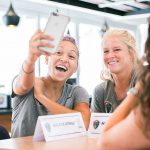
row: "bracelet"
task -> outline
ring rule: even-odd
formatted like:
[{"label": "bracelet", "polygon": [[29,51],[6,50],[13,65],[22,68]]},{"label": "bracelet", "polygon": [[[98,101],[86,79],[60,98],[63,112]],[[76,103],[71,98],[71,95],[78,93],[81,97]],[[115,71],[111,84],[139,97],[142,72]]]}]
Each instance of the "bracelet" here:
[{"label": "bracelet", "polygon": [[139,95],[139,90],[136,88],[134,87],[130,89],[129,90],[127,93],[127,95],[131,94],[138,97]]},{"label": "bracelet", "polygon": [[24,64],[23,62],[22,67],[22,71],[26,74],[32,74],[34,71],[34,69],[30,72],[25,71],[23,66]]}]

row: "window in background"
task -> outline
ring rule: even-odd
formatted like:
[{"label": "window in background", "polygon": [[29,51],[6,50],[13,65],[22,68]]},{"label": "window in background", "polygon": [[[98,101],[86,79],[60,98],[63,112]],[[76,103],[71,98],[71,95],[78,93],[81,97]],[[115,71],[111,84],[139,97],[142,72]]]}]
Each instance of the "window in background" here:
[{"label": "window in background", "polygon": [[144,54],[145,43],[147,38],[148,24],[141,24],[139,27],[140,33],[142,38],[141,39],[141,46],[140,49],[141,47],[140,52],[140,56],[143,56]]},{"label": "window in background", "polygon": [[[13,80],[14,76],[18,74],[20,70],[22,63],[25,59],[27,55],[28,51],[29,44],[29,40],[35,31],[37,27],[37,18],[30,18],[23,16],[21,16],[21,19],[19,25],[15,28],[11,28],[7,27],[2,23],[4,22],[0,22],[0,34],[1,32],[0,41],[0,53],[1,51],[0,58],[0,71],[1,69],[0,78],[0,85],[4,85],[5,87],[0,89],[1,90],[0,92],[9,93],[11,90],[12,78]],[[1,17],[3,14],[2,12]]]},{"label": "window in background", "polygon": [[101,45],[101,41],[100,28],[97,26],[85,24],[80,24],[79,27],[79,34],[80,40],[79,38],[80,48],[80,74],[79,81],[80,85],[87,89],[90,95],[92,95],[93,89],[95,86],[101,82],[100,77],[100,72],[103,67],[102,62],[103,59]]},{"label": "window in background", "polygon": [[[0,19],[0,34],[1,32],[0,41],[0,67],[1,71],[0,76],[0,88],[3,84],[6,87],[0,89],[0,92],[5,92],[6,94],[11,91],[12,80],[14,76],[18,74],[22,64],[27,55],[28,51],[29,44],[29,40],[33,34],[36,30],[38,25],[39,25],[38,21],[38,17],[35,16],[30,18],[25,16],[21,16],[20,25],[15,28],[7,28]],[[101,39],[100,28],[97,26],[87,24],[79,23],[79,39],[77,40],[79,47],[80,54],[79,69],[79,84],[87,89],[90,95],[92,95],[93,89],[95,86],[101,82],[100,77],[100,73],[103,67],[103,58],[101,46]],[[45,58],[43,55],[39,60],[36,65],[36,74],[41,76],[47,74],[47,67],[45,63]],[[76,25],[74,22],[70,22],[67,29],[66,28],[65,34],[67,34],[69,29],[70,35],[76,39],[77,36]],[[144,33],[148,31],[146,25],[140,28],[142,35],[142,43],[145,43],[146,38]],[[47,18],[42,17],[44,18],[40,18],[41,29],[43,30],[46,24]],[[77,72],[70,78],[77,79]],[[0,16],[2,17],[4,13],[0,12]]]}]

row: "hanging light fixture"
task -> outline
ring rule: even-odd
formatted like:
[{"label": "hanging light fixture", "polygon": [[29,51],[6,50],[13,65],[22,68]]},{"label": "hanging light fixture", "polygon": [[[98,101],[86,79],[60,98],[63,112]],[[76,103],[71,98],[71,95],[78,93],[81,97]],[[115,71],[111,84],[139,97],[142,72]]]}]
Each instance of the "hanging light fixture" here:
[{"label": "hanging light fixture", "polygon": [[70,32],[68,28],[67,35],[70,35]]},{"label": "hanging light fixture", "polygon": [[106,19],[100,31],[102,38],[104,34],[109,28],[109,27],[107,22]]},{"label": "hanging light fixture", "polygon": [[3,17],[3,22],[4,20],[5,25],[10,26],[17,26],[19,22],[20,18],[15,12],[13,8],[12,3],[10,3],[10,6],[7,12]]}]

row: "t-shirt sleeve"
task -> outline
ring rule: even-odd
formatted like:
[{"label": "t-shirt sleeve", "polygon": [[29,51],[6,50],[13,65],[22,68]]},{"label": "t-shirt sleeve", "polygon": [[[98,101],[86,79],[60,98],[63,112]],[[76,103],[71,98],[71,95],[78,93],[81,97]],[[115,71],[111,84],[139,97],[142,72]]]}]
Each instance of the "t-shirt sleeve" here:
[{"label": "t-shirt sleeve", "polygon": [[74,95],[72,95],[75,103],[74,102],[75,105],[82,102],[87,103],[89,106],[89,95],[87,91],[85,91],[87,90],[82,87],[78,86],[77,85],[74,89],[72,94]]},{"label": "t-shirt sleeve", "polygon": [[12,90],[10,95],[12,99],[13,98],[17,95],[16,94],[13,89],[13,84],[15,81],[18,75],[17,75],[13,78],[12,83]]},{"label": "t-shirt sleeve", "polygon": [[91,111],[94,112],[105,112],[104,101],[104,87],[102,82],[101,84],[97,85],[94,90],[92,100],[91,107]]}]

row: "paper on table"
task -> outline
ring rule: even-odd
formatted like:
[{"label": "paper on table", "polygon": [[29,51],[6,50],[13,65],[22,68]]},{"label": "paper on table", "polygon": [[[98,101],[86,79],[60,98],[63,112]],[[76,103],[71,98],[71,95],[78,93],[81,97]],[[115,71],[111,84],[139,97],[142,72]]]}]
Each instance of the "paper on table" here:
[{"label": "paper on table", "polygon": [[45,139],[46,141],[50,141],[67,138],[81,136],[86,135],[86,131],[83,120],[81,114],[82,113],[69,113],[67,114],[53,115],[39,116],[37,122],[33,139],[36,141],[44,140]]},{"label": "paper on table", "polygon": [[90,126],[89,124],[88,135],[90,136],[94,136],[92,135],[96,136],[100,134],[102,129],[102,128],[108,119],[112,114],[113,113],[91,113]]}]

